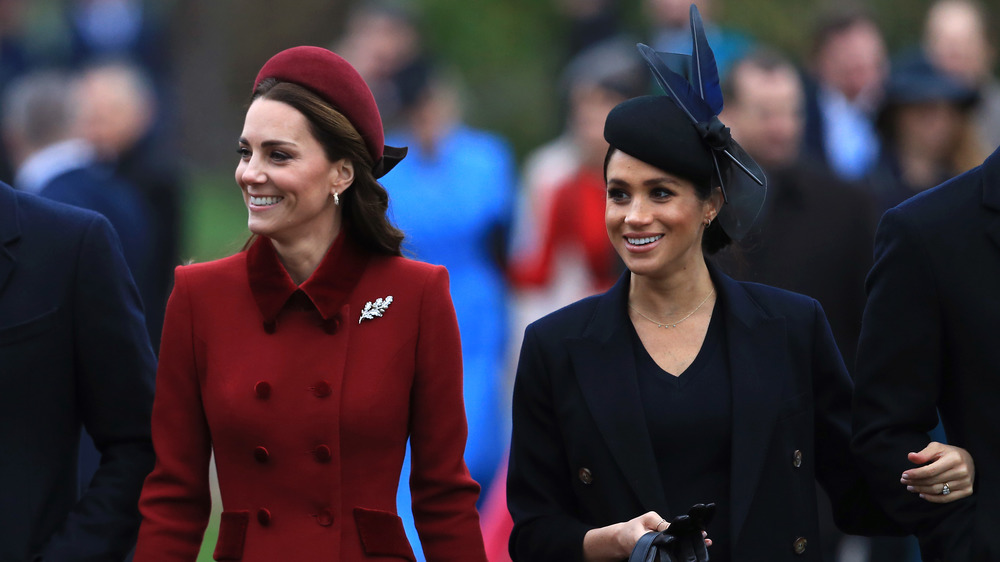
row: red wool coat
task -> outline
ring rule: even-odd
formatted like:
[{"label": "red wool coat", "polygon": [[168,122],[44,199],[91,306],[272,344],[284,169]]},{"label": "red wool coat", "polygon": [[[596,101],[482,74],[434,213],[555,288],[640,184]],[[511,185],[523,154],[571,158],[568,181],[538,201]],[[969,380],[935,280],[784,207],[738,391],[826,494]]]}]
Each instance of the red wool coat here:
[{"label": "red wool coat", "polygon": [[[216,560],[414,560],[395,508],[395,496],[407,438],[411,439],[413,510],[428,561],[486,561],[475,504],[479,489],[462,461],[467,431],[463,404],[460,341],[445,269],[397,257],[371,256],[340,235],[313,276],[297,288],[285,272],[269,240],[261,238],[247,251],[218,261],[178,268],[164,327],[152,423],[157,462],[144,487],[139,505],[143,518],[135,561],[195,560],[210,510],[208,463],[214,449],[224,510],[215,555]],[[361,319],[367,303],[392,296],[392,302],[378,314]]]}]

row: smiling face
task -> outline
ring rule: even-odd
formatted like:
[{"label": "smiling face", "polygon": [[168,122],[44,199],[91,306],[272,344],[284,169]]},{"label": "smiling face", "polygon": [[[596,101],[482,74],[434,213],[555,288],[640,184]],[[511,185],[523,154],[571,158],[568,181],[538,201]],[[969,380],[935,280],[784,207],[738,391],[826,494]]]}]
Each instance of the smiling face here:
[{"label": "smiling face", "polygon": [[334,192],[342,193],[353,182],[353,165],[345,158],[332,163],[327,157],[321,144],[314,138],[304,115],[288,104],[266,99],[256,99],[248,110],[239,144],[240,159],[235,175],[249,212],[248,227],[255,234],[268,237],[279,244],[295,244],[304,241],[328,246],[336,236],[340,225],[340,212],[334,201]]},{"label": "smiling face", "polygon": [[670,174],[620,151],[616,150],[609,159],[607,169],[606,227],[613,246],[632,273],[654,277],[666,277],[694,266],[703,261],[702,238],[707,222],[715,217],[722,202],[721,190],[716,189],[706,201],[700,198],[692,182]]}]

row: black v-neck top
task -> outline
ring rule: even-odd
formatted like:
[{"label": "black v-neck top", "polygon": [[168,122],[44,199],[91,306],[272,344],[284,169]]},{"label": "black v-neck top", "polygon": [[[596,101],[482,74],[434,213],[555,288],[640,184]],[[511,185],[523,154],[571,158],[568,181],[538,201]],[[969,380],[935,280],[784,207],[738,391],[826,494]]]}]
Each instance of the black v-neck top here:
[{"label": "black v-neck top", "polygon": [[732,426],[732,405],[730,368],[725,350],[724,314],[717,303],[702,346],[692,364],[678,376],[666,372],[657,365],[645,348],[633,326],[631,330],[642,403],[670,514],[661,514],[668,518],[686,513],[696,503],[716,503],[716,513],[707,530],[714,544],[709,550],[712,561],[730,561],[730,489]]}]

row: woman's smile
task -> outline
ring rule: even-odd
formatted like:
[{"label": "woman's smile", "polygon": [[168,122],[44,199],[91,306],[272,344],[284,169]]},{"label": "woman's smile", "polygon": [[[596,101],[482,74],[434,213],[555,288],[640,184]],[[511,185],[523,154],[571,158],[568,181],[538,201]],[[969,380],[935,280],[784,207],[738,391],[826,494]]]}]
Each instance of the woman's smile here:
[{"label": "woman's smile", "polygon": [[284,199],[284,197],[278,196],[257,196],[249,195],[249,207],[251,211],[264,210],[272,207],[276,205]]},{"label": "woman's smile", "polygon": [[633,253],[640,253],[650,251],[656,247],[658,242],[665,236],[662,234],[655,234],[637,233],[635,234],[628,234],[624,235],[625,245],[625,249]]}]

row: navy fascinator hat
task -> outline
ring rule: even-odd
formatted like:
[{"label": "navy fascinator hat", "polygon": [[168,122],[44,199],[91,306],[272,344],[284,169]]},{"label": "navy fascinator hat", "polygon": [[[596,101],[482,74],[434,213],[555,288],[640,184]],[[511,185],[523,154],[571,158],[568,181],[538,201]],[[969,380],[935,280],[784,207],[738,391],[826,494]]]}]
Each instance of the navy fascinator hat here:
[{"label": "navy fascinator hat", "polygon": [[721,187],[725,202],[718,215],[719,224],[731,239],[740,240],[747,234],[762,208],[766,193],[766,179],[762,169],[731,137],[729,129],[719,121],[718,116],[724,105],[715,58],[707,41],[702,21],[696,6],[692,4],[690,13],[693,47],[691,55],[658,52],[641,43],[636,46],[665,95],[639,97],[622,103],[609,113],[605,126],[605,138],[611,146],[649,164],[678,175],[698,184]]}]

